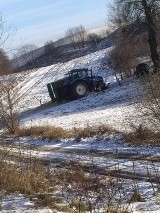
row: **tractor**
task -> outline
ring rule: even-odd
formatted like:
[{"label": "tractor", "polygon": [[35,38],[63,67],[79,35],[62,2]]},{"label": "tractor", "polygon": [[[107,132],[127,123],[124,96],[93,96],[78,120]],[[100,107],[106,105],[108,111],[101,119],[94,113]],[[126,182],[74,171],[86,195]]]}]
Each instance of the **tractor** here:
[{"label": "tractor", "polygon": [[89,92],[94,91],[98,91],[103,90],[107,88],[109,84],[105,84],[102,77],[100,76],[93,76],[92,69],[89,69],[83,68],[81,69],[74,69],[70,71],[67,74],[66,73],[64,78],[47,84],[47,86],[50,98],[51,98],[52,102],[58,101],[59,102],[65,101],[78,99],[83,97],[87,95]]}]

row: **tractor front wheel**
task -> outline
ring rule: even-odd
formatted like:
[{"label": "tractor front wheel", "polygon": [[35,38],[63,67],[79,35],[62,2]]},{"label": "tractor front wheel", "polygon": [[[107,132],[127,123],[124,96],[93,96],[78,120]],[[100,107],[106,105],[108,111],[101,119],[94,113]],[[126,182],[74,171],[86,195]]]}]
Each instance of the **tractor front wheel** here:
[{"label": "tractor front wheel", "polygon": [[89,91],[89,90],[88,86],[85,82],[81,81],[79,82],[78,82],[74,84],[72,90],[73,96],[76,100],[77,99],[81,98],[87,95]]}]

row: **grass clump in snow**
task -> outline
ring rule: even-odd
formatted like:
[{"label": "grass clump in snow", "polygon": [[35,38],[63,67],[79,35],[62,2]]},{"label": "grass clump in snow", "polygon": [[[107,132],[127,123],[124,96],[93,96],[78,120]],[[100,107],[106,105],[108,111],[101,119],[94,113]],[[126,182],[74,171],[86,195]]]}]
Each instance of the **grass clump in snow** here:
[{"label": "grass clump in snow", "polygon": [[22,169],[18,168],[15,164],[9,164],[8,162],[0,161],[0,191],[4,191],[7,194],[18,192],[29,195],[32,194],[42,192],[49,192],[50,186],[47,172],[41,165],[36,163],[31,165],[26,169]]},{"label": "grass clump in snow", "polygon": [[146,128],[145,128],[141,125],[137,126],[139,127],[134,127],[134,131],[133,131],[129,133],[124,135],[125,141],[128,143],[130,143],[138,145],[149,145],[160,146],[160,132],[154,132]]},{"label": "grass clump in snow", "polygon": [[27,136],[36,137],[40,137],[43,139],[47,139],[52,140],[57,139],[55,140],[64,139],[75,138],[79,139],[83,138],[87,138],[95,136],[102,134],[109,133],[110,133],[118,132],[111,127],[107,125],[100,125],[98,126],[87,126],[83,128],[74,128],[70,130],[66,130],[60,127],[48,126],[36,126],[28,128],[20,128],[15,131],[15,135],[21,137],[29,137]]}]

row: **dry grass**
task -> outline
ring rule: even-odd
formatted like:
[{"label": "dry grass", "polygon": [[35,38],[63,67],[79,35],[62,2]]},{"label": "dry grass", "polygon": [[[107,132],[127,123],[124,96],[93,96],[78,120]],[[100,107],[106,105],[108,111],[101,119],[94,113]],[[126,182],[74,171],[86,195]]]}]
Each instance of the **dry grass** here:
[{"label": "dry grass", "polygon": [[24,137],[22,136],[29,137],[27,136],[36,137],[41,137],[43,139],[50,139],[48,140],[59,139],[64,138],[64,139],[69,137],[70,133],[71,132],[63,129],[63,128],[51,126],[33,126],[29,128],[20,128],[15,131],[15,135],[17,136]]},{"label": "dry grass", "polygon": [[130,199],[130,203],[139,202],[144,202],[144,199],[139,192],[135,189]]},{"label": "dry grass", "polygon": [[43,167],[39,164],[34,164],[30,166],[27,170],[22,170],[18,169],[16,165],[5,163],[7,162],[0,161],[0,191],[5,191],[7,194],[17,192],[15,191],[22,193],[22,194],[26,194],[28,195],[40,192],[49,192],[50,186],[49,181],[47,177],[47,173]]},{"label": "dry grass", "polygon": [[97,126],[87,126],[83,128],[74,128],[72,131],[72,133],[73,137],[78,138],[76,139],[87,138],[100,135],[107,133],[115,133],[119,132],[117,131],[111,127],[107,125],[101,125]]},{"label": "dry grass", "polygon": [[83,128],[75,128],[71,130],[66,130],[62,128],[58,127],[50,126],[45,126],[41,127],[35,126],[28,128],[22,128],[16,129],[15,133],[14,134],[15,136],[24,137],[24,136],[27,137],[29,136],[34,137],[40,137],[43,139],[55,140],[71,138],[75,138],[79,139],[83,138],[87,138],[100,135],[107,133],[117,133],[117,131],[109,126],[107,125],[100,125],[98,126],[87,126]]},{"label": "dry grass", "polygon": [[[98,176],[96,172],[89,175],[85,172],[83,167],[75,165],[71,163],[70,169],[61,171],[57,174],[57,178],[61,187],[62,192],[66,199],[69,208],[77,211],[74,212],[94,212],[95,209],[99,210],[103,207],[103,212],[107,213],[111,212],[118,213],[127,212],[127,206],[125,210],[122,204],[125,199],[129,199],[126,196],[121,184],[115,179],[111,177],[107,177]],[[114,201],[117,200],[117,203]]]},{"label": "dry grass", "polygon": [[134,131],[124,135],[125,141],[128,143],[130,143],[138,145],[145,145],[160,146],[160,132],[154,132],[146,128],[142,128],[144,127],[141,125],[139,125],[136,129],[136,126]]}]

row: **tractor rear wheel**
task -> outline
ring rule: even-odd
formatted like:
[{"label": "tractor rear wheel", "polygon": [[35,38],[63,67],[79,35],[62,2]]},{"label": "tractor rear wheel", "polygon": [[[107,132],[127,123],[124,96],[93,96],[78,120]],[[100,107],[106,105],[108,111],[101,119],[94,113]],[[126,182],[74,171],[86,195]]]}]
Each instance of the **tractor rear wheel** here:
[{"label": "tractor rear wheel", "polygon": [[75,83],[72,88],[72,93],[74,98],[77,99],[81,98],[87,95],[89,91],[89,89],[87,83],[86,83],[82,81],[78,81],[80,82]]}]

